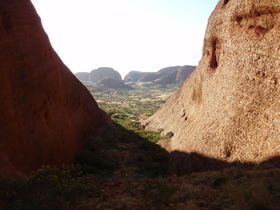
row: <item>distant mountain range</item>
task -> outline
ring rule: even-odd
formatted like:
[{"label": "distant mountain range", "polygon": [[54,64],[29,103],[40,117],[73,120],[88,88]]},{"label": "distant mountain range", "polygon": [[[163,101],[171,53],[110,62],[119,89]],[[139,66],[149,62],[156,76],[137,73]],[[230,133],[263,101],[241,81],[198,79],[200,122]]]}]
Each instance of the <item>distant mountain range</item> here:
[{"label": "distant mountain range", "polygon": [[135,89],[125,84],[124,81],[111,78],[107,78],[102,80],[98,83],[97,83],[99,87],[109,88],[114,89],[123,89],[130,90]]},{"label": "distant mountain range", "polygon": [[171,85],[181,85],[188,77],[194,70],[197,67],[193,66],[186,65],[184,66],[174,66],[163,68],[156,72],[144,72],[132,71],[127,74],[124,79],[125,82],[132,82],[142,86],[153,86],[158,85],[162,86]]},{"label": "distant mountain range", "polygon": [[129,86],[124,84],[124,82],[121,77],[120,73],[112,68],[106,67],[100,67],[100,68],[93,70],[90,72],[79,72],[74,75],[81,81],[86,82],[90,82],[94,83],[98,86],[103,88],[120,89],[133,89],[133,88]]},{"label": "distant mountain range", "polygon": [[156,72],[148,72],[132,71],[127,74],[124,78],[124,80],[122,80],[120,73],[112,68],[104,67],[99,68],[91,71],[92,72],[79,72],[74,75],[81,81],[86,82],[91,82],[97,84],[97,85],[105,88],[120,89],[134,89],[128,85],[137,86],[143,86],[147,87],[152,86],[161,86],[174,85],[181,86],[184,82],[194,70],[197,66],[184,65],[186,66],[174,66],[163,68]]},{"label": "distant mountain range", "polygon": [[122,79],[120,73],[112,68],[106,67],[100,67],[100,68],[93,70],[90,72],[79,72],[74,75],[81,81],[86,81],[95,83],[99,83],[100,82],[104,79],[111,78],[117,80],[122,81]]}]

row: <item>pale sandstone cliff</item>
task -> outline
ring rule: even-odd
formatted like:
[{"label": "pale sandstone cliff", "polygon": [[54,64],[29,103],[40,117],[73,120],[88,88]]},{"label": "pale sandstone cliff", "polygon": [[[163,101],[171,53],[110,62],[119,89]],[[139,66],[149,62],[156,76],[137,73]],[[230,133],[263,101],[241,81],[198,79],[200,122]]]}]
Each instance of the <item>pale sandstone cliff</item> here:
[{"label": "pale sandstone cliff", "polygon": [[[144,123],[150,129],[164,129],[165,133],[171,131],[176,135],[170,140],[171,151],[181,152],[186,157],[175,155],[171,159],[171,172],[178,172],[183,173],[198,170],[191,166],[192,159],[189,154],[194,153],[210,158],[230,162],[234,161],[259,163],[266,160],[280,155],[280,57],[280,0],[221,0],[210,17],[205,37],[202,57],[198,67],[180,90],[176,92],[164,106],[154,115]],[[211,164],[207,165],[206,161],[200,166],[211,169]]]}]

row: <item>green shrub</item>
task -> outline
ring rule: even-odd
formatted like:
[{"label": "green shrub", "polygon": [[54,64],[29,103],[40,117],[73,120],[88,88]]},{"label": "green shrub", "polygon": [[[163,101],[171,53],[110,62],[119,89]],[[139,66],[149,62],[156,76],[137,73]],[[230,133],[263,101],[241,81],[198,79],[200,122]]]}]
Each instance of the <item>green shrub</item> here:
[{"label": "green shrub", "polygon": [[171,132],[169,132],[164,136],[167,138],[172,138],[174,135],[174,133],[170,131]]},{"label": "green shrub", "polygon": [[94,176],[85,176],[81,171],[79,166],[70,166],[62,168],[54,168],[47,166],[45,166],[32,174],[28,179],[8,180],[0,180],[0,197],[9,205],[9,209],[34,210],[40,209],[44,210],[55,209],[74,209],[78,204],[79,198],[89,195],[89,193],[98,195],[99,191],[98,183]]},{"label": "green shrub", "polygon": [[189,185],[186,185],[182,183],[170,183],[168,179],[164,178],[159,178],[155,179],[151,179],[146,182],[143,187],[142,194],[145,201],[145,208],[148,209],[165,209],[171,205],[174,205],[179,203],[186,202],[191,196],[191,192],[192,190]]}]

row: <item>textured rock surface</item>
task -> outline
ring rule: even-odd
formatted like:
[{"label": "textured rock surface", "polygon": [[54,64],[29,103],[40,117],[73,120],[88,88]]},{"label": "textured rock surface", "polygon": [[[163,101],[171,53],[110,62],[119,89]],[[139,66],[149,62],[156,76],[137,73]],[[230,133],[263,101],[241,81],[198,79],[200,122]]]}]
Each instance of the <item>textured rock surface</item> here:
[{"label": "textured rock surface", "polygon": [[[0,171],[1,176],[8,176],[13,169],[27,173],[39,167],[43,164],[59,165],[63,163],[69,163],[73,160],[74,156],[89,133],[97,130],[108,120],[104,113],[100,110],[91,95],[65,66],[51,47],[47,36],[44,32],[39,18],[33,6],[29,0],[0,1],[0,68],[1,72],[0,83],[0,150],[1,154],[0,161],[1,166]],[[2,162],[6,165],[4,170]]]},{"label": "textured rock surface", "polygon": [[[0,153],[0,179],[3,178],[8,178],[6,177],[12,178],[25,177],[25,175],[14,167],[14,166],[5,155],[1,152]],[[1,208],[1,204],[0,206]]]},{"label": "textured rock surface", "polygon": [[117,80],[122,80],[120,73],[112,68],[104,67],[102,67],[95,70],[91,71],[90,75],[91,79],[92,82],[97,83],[103,80],[104,79],[111,78]]},{"label": "textured rock surface", "polygon": [[158,112],[145,122],[148,128],[164,129],[165,133],[171,131],[175,134],[170,143],[173,154],[181,153],[185,155],[175,155],[171,158],[171,169],[174,173],[183,168],[183,173],[197,170],[189,164],[195,161],[203,167],[211,169],[212,165],[204,161],[200,163],[198,158],[192,158],[191,153],[229,163],[234,161],[259,163],[274,157],[279,157],[280,151],[280,88],[279,84],[280,78],[280,0],[221,0],[210,17],[204,41],[203,55],[198,67],[181,89],[174,94],[170,99]]}]

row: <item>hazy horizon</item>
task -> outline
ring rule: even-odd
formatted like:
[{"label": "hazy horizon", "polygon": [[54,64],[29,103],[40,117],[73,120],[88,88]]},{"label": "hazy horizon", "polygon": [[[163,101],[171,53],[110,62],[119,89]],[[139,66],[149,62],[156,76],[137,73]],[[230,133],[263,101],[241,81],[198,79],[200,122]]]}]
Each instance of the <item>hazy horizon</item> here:
[{"label": "hazy horizon", "polygon": [[53,47],[63,61],[73,73],[82,72],[89,72],[100,67],[110,67],[120,72],[123,78],[130,71],[157,71],[162,68],[170,66],[185,65],[192,65],[196,66],[201,58],[204,35],[208,19],[218,0],[211,0],[206,2],[202,0],[193,1],[187,0],[120,0],[116,1],[112,0],[83,0],[78,2],[73,0],[48,1],[38,0],[32,0],[35,7],[42,20],[44,28],[48,35]]}]

